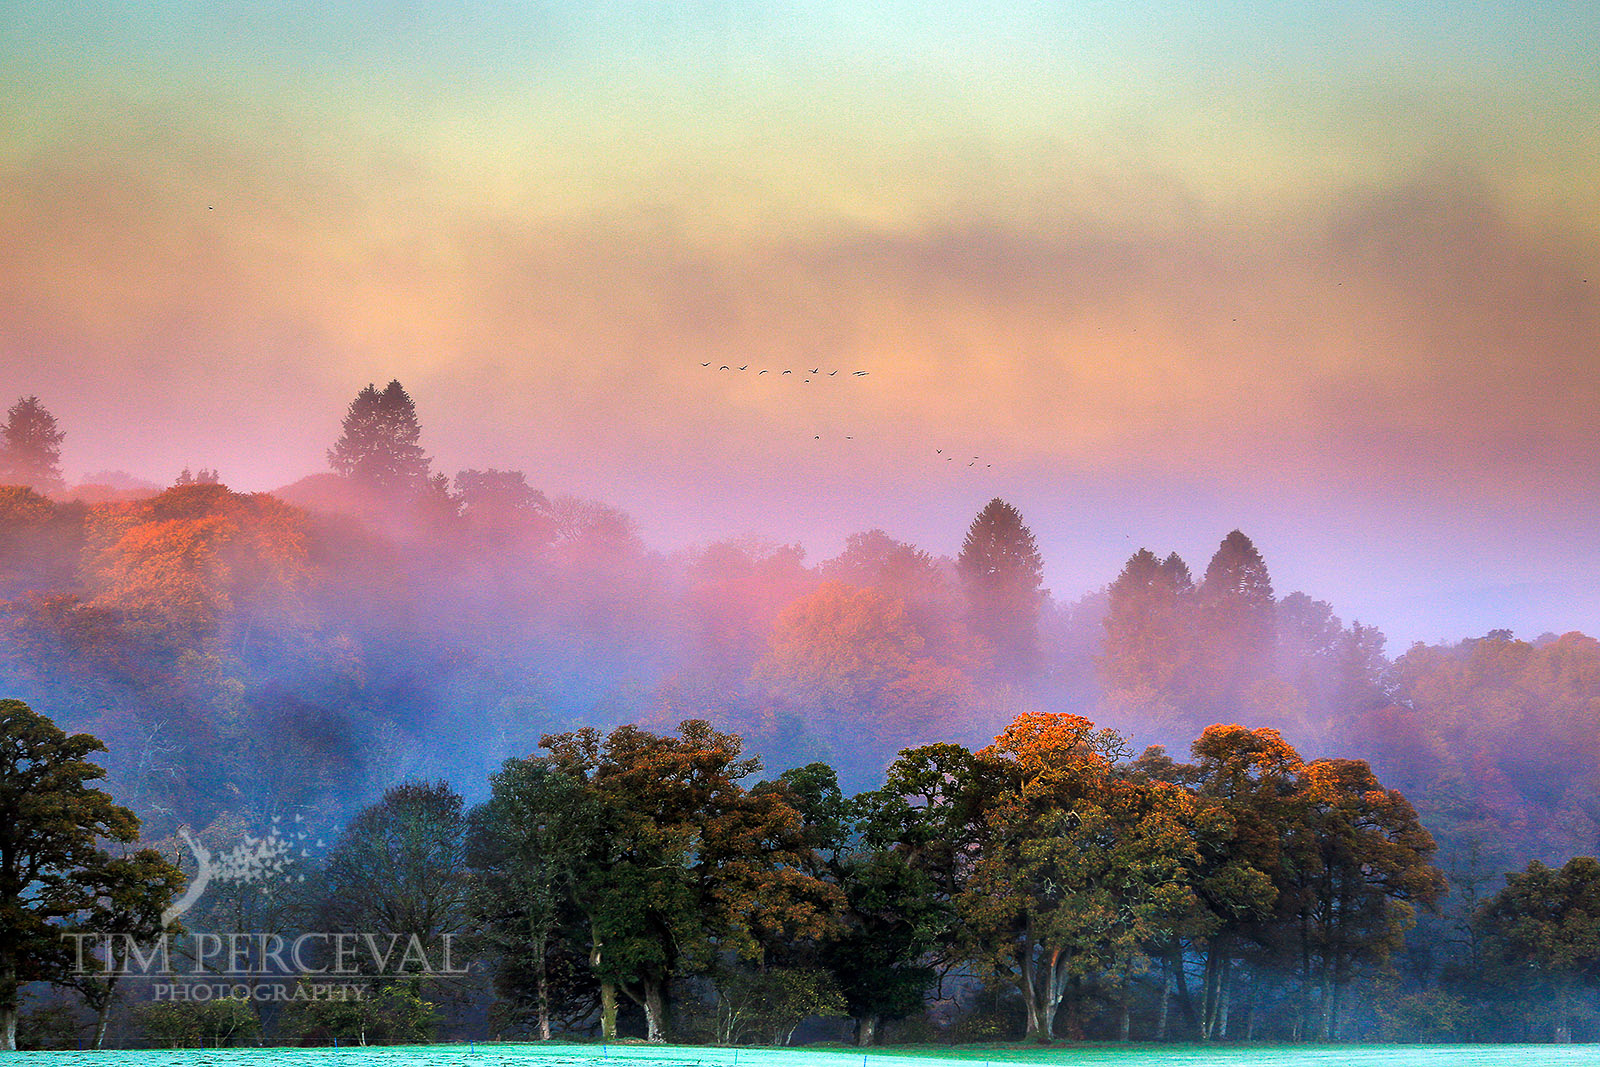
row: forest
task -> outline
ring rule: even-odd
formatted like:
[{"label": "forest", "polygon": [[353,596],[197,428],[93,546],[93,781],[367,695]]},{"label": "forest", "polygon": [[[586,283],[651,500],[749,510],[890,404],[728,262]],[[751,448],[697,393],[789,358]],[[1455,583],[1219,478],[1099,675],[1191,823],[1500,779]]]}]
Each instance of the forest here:
[{"label": "forest", "polygon": [[[878,529],[852,535],[839,556],[811,563],[800,545],[740,539],[667,554],[646,546],[628,515],[602,502],[545,494],[520,470],[434,471],[411,397],[394,381],[355,397],[324,471],[269,493],[233,493],[213,470],[185,470],[164,488],[113,471],[68,488],[59,474],[63,427],[31,396],[12,405],[0,436],[0,682],[9,745],[63,731],[103,742],[99,882],[53,904],[58,927],[113,912],[117,886],[140,884],[176,898],[197,857],[275,843],[273,879],[217,881],[181,919],[189,931],[352,931],[428,939],[458,934],[467,975],[378,975],[360,1003],[153,1003],[139,982],[75,990],[43,956],[22,967],[23,914],[41,895],[8,864],[0,895],[0,1003],[22,992],[18,1042],[50,1043],[85,1031],[125,1044],[385,1042],[561,1033],[706,1041],[1291,1040],[1596,1040],[1600,1032],[1600,661],[1600,643],[1578,632],[1521,639],[1507,631],[1390,654],[1382,633],[1302,591],[1280,594],[1250,538],[1230,531],[1199,573],[1174,554],[1140,548],[1102,588],[1072,601],[1051,597],[1028,520],[999,498],[969,519],[958,556],[941,559]],[[8,755],[0,778],[29,763]]]}]

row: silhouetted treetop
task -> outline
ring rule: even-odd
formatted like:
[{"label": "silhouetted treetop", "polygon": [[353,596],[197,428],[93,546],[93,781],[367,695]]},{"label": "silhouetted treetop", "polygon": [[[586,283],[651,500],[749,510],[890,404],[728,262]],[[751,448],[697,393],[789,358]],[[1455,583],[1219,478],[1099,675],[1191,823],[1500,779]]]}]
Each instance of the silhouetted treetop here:
[{"label": "silhouetted treetop", "polygon": [[420,445],[420,429],[413,401],[397,380],[393,380],[380,392],[372,383],[364,388],[352,402],[344,419],[340,438],[327,454],[330,467],[336,472],[356,482],[385,494],[403,495],[420,490],[429,478],[429,460]]},{"label": "silhouetted treetop", "polygon": [[28,396],[19,399],[8,411],[6,423],[0,429],[0,483],[25,485],[42,492],[56,491],[63,487],[60,469],[60,448],[65,435],[58,427],[55,418],[42,404],[37,396]]}]

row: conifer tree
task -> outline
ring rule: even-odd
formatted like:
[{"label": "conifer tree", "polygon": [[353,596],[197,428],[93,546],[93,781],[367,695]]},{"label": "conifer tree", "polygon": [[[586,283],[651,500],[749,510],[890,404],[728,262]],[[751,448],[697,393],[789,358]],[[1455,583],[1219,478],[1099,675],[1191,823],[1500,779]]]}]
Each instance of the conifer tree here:
[{"label": "conifer tree", "polygon": [[1271,669],[1276,638],[1275,597],[1267,567],[1251,540],[1237,529],[1224,538],[1208,566],[1197,593],[1200,626],[1198,668],[1202,677],[1198,679],[1202,698],[1213,704],[1213,714],[1225,714],[1253,683],[1267,676]]},{"label": "conifer tree", "polygon": [[413,401],[397,380],[392,380],[381,393],[372,383],[363,389],[352,402],[343,422],[341,437],[327,453],[329,464],[334,471],[366,487],[387,495],[407,495],[419,492],[428,481],[430,463],[420,444],[420,428]]},{"label": "conifer tree", "polygon": [[1039,614],[1048,592],[1043,588],[1042,560],[1033,536],[1016,508],[998,498],[991,500],[971,523],[957,562],[966,597],[971,628],[992,642],[1000,662],[1021,674],[1033,663],[1037,650]]},{"label": "conifer tree", "polygon": [[0,483],[25,485],[43,493],[58,490],[63,486],[60,470],[60,448],[65,435],[58,427],[55,418],[41,403],[36,395],[21,398],[8,410],[6,424],[0,428]]}]

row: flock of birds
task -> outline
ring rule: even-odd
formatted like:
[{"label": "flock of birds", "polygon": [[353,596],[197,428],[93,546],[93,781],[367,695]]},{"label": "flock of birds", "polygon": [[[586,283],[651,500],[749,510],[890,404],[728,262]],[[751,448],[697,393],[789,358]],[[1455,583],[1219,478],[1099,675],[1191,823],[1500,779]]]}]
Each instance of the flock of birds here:
[{"label": "flock of birds", "polygon": [[[797,373],[810,376],[802,378],[802,384],[811,382],[812,378],[835,377],[841,373],[840,369],[830,370],[824,373],[820,367],[803,370]],[[715,366],[718,373],[725,371],[733,373],[749,372],[751,364],[736,366],[727,363]],[[974,455],[965,465],[970,468],[976,468],[981,463],[984,468],[992,468],[993,463],[983,461],[983,457]],[[950,463],[956,462],[958,458],[953,452],[947,456],[944,448],[935,448],[935,458],[942,457],[945,462]],[[850,376],[859,378],[868,376],[870,372],[865,370],[850,371]],[[756,370],[755,377],[775,372],[770,367]],[[784,369],[776,373],[779,377],[796,374],[794,369]],[[715,361],[702,361],[699,366],[704,369],[711,369]],[[843,435],[845,441],[854,441],[854,435]],[[815,434],[812,440],[819,441],[823,439],[822,434]]]},{"label": "flock of birds", "polygon": [[[820,367],[800,372],[815,377],[833,377],[841,373],[839,369],[830,370],[824,375]],[[749,370],[749,364],[736,367],[726,364],[718,366],[718,371],[744,372]],[[857,370],[850,373],[854,377],[866,377],[870,372],[863,370]],[[795,374],[794,369],[785,369],[779,372],[779,376]],[[771,368],[756,371],[756,376],[772,373]],[[712,362],[701,362],[700,367],[707,368],[712,367]],[[809,383],[813,377],[805,377],[802,383]]]}]

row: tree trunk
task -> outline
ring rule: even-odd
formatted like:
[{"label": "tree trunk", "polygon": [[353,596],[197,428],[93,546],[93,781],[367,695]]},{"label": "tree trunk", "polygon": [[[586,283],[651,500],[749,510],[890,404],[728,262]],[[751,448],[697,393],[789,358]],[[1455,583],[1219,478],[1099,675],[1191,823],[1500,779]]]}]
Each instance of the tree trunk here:
[{"label": "tree trunk", "polygon": [[[601,979],[601,1036],[603,1042],[615,1041],[616,1036],[617,1012],[617,988],[615,982]],[[590,963],[593,970],[599,973],[603,960],[603,943],[597,928],[593,933]]]},{"label": "tree trunk", "polygon": [[1183,962],[1183,954],[1181,948],[1174,942],[1171,954],[1170,965],[1178,996],[1178,1001],[1184,1016],[1186,1026],[1191,1033],[1197,1033],[1199,1028],[1193,1001],[1188,989]]},{"label": "tree trunk", "polygon": [[859,1047],[869,1047],[875,1039],[880,1017],[876,1014],[871,1014],[856,1017],[856,1042]]},{"label": "tree trunk", "polygon": [[112,1005],[110,998],[97,1010],[96,1023],[93,1039],[92,1048],[97,1051],[102,1050],[105,1036],[108,1028]]},{"label": "tree trunk", "polygon": [[1121,999],[1119,1025],[1119,1041],[1125,1043],[1130,1040],[1131,1021],[1130,1016],[1130,993],[1125,982],[1124,984]]},{"label": "tree trunk", "polygon": [[1054,1022],[1066,990],[1066,953],[1060,949],[1051,949],[1045,953],[1043,963],[1044,974],[1034,977],[1029,983],[1038,1004],[1030,1003],[1030,1014],[1037,1019],[1037,1028],[1032,1034],[1040,1043],[1048,1043],[1053,1040]]},{"label": "tree trunk", "polygon": [[1219,1040],[1226,1041],[1228,1036],[1228,1029],[1231,998],[1231,986],[1232,970],[1231,961],[1225,965],[1221,981],[1220,1006],[1217,1036]]},{"label": "tree trunk", "polygon": [[617,1033],[617,989],[614,982],[605,981],[601,982],[601,1028],[602,1040],[606,1042],[615,1041]]},{"label": "tree trunk", "polygon": [[1168,1039],[1170,1012],[1170,1004],[1173,993],[1174,979],[1170,965],[1164,962],[1165,978],[1159,1012],[1156,1040],[1164,1042]]},{"label": "tree trunk", "polygon": [[1318,1030],[1318,1039],[1326,1044],[1330,1039],[1332,1012],[1331,988],[1325,974],[1319,983],[1320,1003]]},{"label": "tree trunk", "polygon": [[3,965],[0,965],[0,1051],[15,1051],[18,1008],[18,988],[15,957],[8,954]]},{"label": "tree trunk", "polygon": [[538,1023],[541,1040],[547,1041],[551,1039],[548,987],[548,982],[546,970],[541,959],[541,968],[538,980]]},{"label": "tree trunk", "polygon": [[652,1043],[660,1043],[664,1041],[665,1014],[662,983],[648,980],[645,984],[645,993],[643,1003],[647,1024],[647,1040]]},{"label": "tree trunk", "polygon": [[1019,986],[1026,1012],[1026,1027],[1023,1039],[1027,1040],[1037,1038],[1043,1029],[1038,1010],[1033,970],[1034,964],[1032,946],[1028,945],[1018,956],[1018,976]]}]

